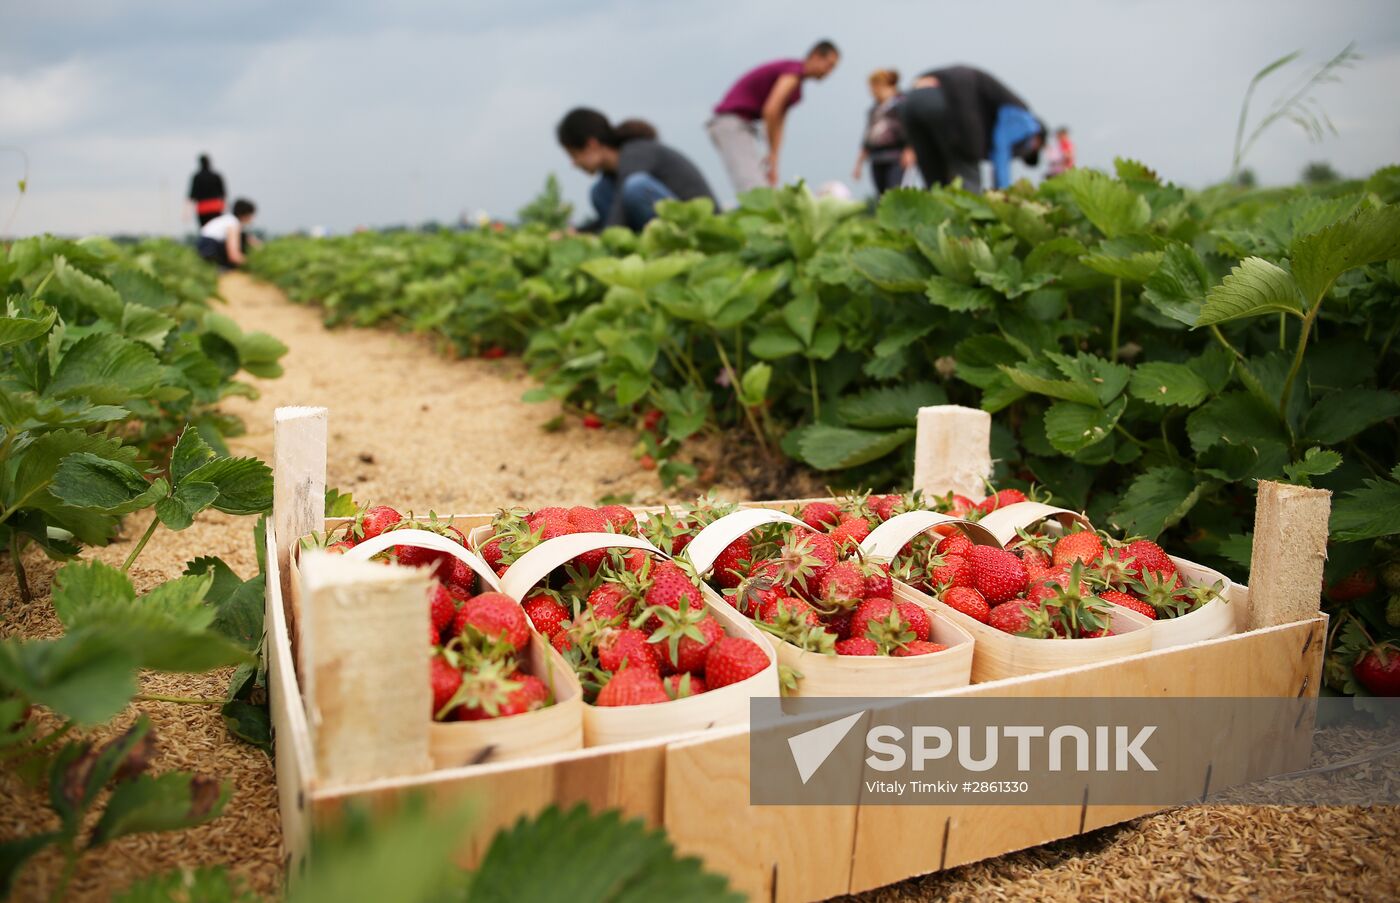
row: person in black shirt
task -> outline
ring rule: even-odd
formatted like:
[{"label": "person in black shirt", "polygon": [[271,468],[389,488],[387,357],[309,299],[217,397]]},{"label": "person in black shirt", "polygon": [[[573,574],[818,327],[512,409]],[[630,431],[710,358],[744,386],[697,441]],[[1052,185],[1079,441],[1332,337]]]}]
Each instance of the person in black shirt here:
[{"label": "person in black shirt", "polygon": [[638,232],[654,217],[654,204],[663,199],[687,200],[699,197],[715,198],[699,169],[681,153],[659,142],[655,130],[643,120],[628,120],[613,126],[598,110],[577,108],[568,113],[556,127],[557,138],[576,166],[587,173],[600,175],[590,191],[597,218],[583,227],[582,231],[598,231],[611,226],[624,226]]},{"label": "person in black shirt", "polygon": [[209,157],[202,154],[199,158],[199,168],[191,180],[188,197],[196,217],[201,228],[210,221],[224,212],[226,194],[223,180],[220,174],[212,170]]}]

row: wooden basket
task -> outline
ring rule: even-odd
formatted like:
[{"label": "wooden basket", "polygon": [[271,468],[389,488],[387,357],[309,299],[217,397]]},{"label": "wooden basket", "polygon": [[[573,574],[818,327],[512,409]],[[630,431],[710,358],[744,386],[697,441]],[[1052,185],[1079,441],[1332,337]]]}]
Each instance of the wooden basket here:
[{"label": "wooden basket", "polygon": [[[777,659],[770,651],[768,665],[762,671],[742,681],[693,696],[649,705],[608,707],[583,703],[583,742],[588,747],[630,742],[667,735],[677,735],[748,723],[750,696],[778,695]],[[643,538],[611,533],[580,533],[549,539],[522,555],[501,578],[501,590],[519,601],[558,567],[587,551],[610,548],[637,548],[664,559],[670,557]],[[763,634],[722,600],[717,604],[705,596],[705,602],[728,636],[744,637],[769,650]]]},{"label": "wooden basket", "polygon": [[[929,612],[931,627],[930,638],[949,647],[943,651],[912,657],[825,655],[809,651],[754,627],[774,648],[779,664],[792,670],[797,678],[795,686],[787,691],[790,696],[888,696],[923,695],[968,684],[973,660],[973,637],[965,630],[925,604],[917,602]],[[731,543],[762,525],[784,523],[805,528],[806,524],[783,511],[770,508],[744,508],[720,518],[700,530],[681,553],[703,577],[711,571],[718,556]],[[704,588],[712,607],[726,609],[752,626],[751,621],[734,608],[707,583]]]}]

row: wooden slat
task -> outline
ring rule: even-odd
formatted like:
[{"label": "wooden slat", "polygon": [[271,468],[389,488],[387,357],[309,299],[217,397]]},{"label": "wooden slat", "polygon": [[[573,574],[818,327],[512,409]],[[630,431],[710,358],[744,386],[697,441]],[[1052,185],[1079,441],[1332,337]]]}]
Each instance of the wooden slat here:
[{"label": "wooden slat", "polygon": [[[302,537],[319,529],[324,516],[327,461],[327,409],[316,407],[280,407],[274,413],[274,444],[273,461],[274,499],[269,534],[278,536],[275,559],[281,576],[280,592],[285,607],[295,602],[289,583],[291,570],[289,566],[293,548]],[[290,608],[284,612],[293,659],[300,662],[299,642],[300,617]]]},{"label": "wooden slat", "polygon": [[1327,542],[1331,495],[1329,491],[1267,481],[1259,481],[1250,575],[1251,602],[1246,627],[1252,629],[1290,623],[1312,617],[1319,609]]}]

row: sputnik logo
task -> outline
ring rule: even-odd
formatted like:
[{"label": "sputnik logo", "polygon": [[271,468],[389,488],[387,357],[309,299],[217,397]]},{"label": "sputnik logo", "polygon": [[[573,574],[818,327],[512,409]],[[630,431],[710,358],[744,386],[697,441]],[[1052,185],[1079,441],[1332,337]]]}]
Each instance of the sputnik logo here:
[{"label": "sputnik logo", "polygon": [[787,741],[801,780],[804,786],[860,719],[866,714],[864,710],[791,737]]}]

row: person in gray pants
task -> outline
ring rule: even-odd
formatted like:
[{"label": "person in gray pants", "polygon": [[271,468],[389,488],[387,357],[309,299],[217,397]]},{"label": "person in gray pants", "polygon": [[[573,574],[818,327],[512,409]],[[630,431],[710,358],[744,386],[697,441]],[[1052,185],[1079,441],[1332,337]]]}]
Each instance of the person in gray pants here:
[{"label": "person in gray pants", "polygon": [[[780,185],[779,158],[786,112],[801,100],[803,83],[807,78],[821,80],[834,69],[839,60],[839,52],[831,41],[817,42],[804,59],[776,60],[757,67],[744,74],[729,90],[714,110],[714,115],[707,125],[707,130],[722,159],[738,194],[766,184],[772,186]],[[766,157],[760,151],[758,125],[761,120],[767,137],[768,151]]]}]

